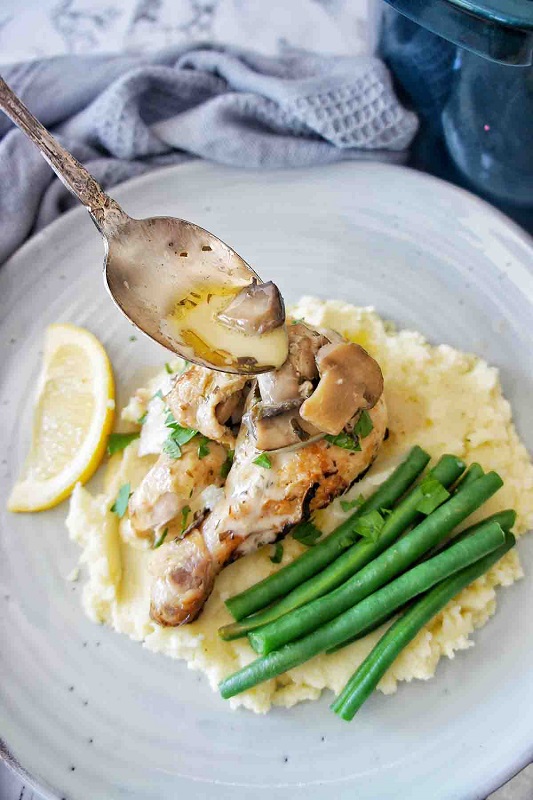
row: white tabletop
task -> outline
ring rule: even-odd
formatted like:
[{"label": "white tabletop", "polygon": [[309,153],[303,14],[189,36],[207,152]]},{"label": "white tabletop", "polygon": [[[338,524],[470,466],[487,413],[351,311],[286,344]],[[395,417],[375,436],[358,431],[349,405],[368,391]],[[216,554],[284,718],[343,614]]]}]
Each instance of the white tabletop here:
[{"label": "white tabletop", "polygon": [[[193,41],[211,41],[251,48],[266,54],[279,54],[293,47],[335,54],[353,55],[373,51],[375,43],[376,21],[379,15],[379,4],[373,0],[276,0],[189,0],[38,0],[2,0],[0,7],[0,64],[65,53],[144,52]],[[0,763],[0,800],[40,800],[40,796]],[[533,765],[491,797],[491,800],[530,800],[533,796]]]}]

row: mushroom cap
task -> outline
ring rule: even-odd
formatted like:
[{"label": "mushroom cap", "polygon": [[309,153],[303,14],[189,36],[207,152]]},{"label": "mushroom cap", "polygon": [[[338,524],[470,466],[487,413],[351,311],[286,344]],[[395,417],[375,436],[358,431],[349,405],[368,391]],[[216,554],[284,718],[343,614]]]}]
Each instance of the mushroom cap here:
[{"label": "mushroom cap", "polygon": [[235,328],[249,335],[260,335],[275,329],[284,324],[285,318],[285,310],[283,300],[277,287],[273,282],[259,283],[254,279],[251,284],[243,288],[217,316],[219,320],[229,327]]},{"label": "mushroom cap", "polygon": [[360,345],[343,341],[324,345],[315,356],[320,378],[319,383],[312,395],[301,405],[300,414],[302,418],[323,432],[332,435],[338,435],[350,420],[359,412],[373,407],[383,392],[383,376],[379,365]]}]

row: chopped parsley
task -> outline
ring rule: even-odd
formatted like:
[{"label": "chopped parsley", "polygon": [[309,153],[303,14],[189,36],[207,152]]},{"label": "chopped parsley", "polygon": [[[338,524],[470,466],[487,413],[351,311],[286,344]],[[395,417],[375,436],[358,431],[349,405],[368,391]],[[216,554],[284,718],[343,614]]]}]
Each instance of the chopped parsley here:
[{"label": "chopped parsley", "polygon": [[381,513],[377,510],[373,510],[359,518],[354,525],[354,531],[364,538],[370,539],[374,543],[378,541],[380,535],[384,525],[385,521]]},{"label": "chopped parsley", "polygon": [[115,501],[110,509],[113,512],[120,518],[122,518],[126,512],[128,506],[128,502],[131,495],[130,486],[129,482],[120,487]]},{"label": "chopped parsley", "polygon": [[423,496],[422,500],[417,505],[416,510],[425,515],[430,514],[450,496],[449,492],[445,488],[437,479],[428,474],[422,481],[420,486]]},{"label": "chopped parsley", "polygon": [[266,469],[271,469],[272,464],[270,458],[267,453],[262,453],[254,459],[252,463]]},{"label": "chopped parsley", "polygon": [[137,424],[142,425],[144,424],[146,420],[148,415],[148,411],[145,411],[137,420]]},{"label": "chopped parsley", "polygon": [[130,335],[129,340],[129,341],[133,342],[137,341],[137,336],[133,335]]},{"label": "chopped parsley", "polygon": [[355,508],[358,508],[364,503],[365,499],[361,493],[358,497],[351,501],[344,500],[340,500],[340,504],[343,511],[347,512]]},{"label": "chopped parsley", "polygon": [[197,453],[200,460],[206,457],[210,453],[209,442],[210,441],[206,436],[201,436],[198,447]]},{"label": "chopped parsley", "polygon": [[220,471],[220,475],[222,479],[226,479],[232,466],[234,457],[234,450],[228,450],[226,458],[221,467]]},{"label": "chopped parsley", "polygon": [[159,398],[160,399],[163,401],[163,394],[161,389],[159,389],[152,397],[151,399]]},{"label": "chopped parsley", "polygon": [[179,424],[174,417],[171,412],[168,412],[166,417],[165,424],[172,432],[168,435],[181,446],[185,444],[195,437],[198,433],[198,430],[191,428],[185,427]]},{"label": "chopped parsley", "polygon": [[175,419],[172,413],[169,411],[166,416],[165,425],[170,431],[168,436],[163,445],[163,452],[175,459],[179,459],[182,454],[181,448],[185,444],[192,440],[198,433],[197,429],[188,428],[180,425]]},{"label": "chopped parsley", "polygon": [[167,413],[165,421],[166,426],[169,430],[169,434],[163,445],[163,452],[175,459],[179,459],[182,454],[181,448],[196,437],[198,442],[197,454],[199,459],[205,458],[210,452],[209,444],[210,439],[200,434],[197,429],[185,427],[179,424],[170,410],[167,409]]},{"label": "chopped parsley", "polygon": [[174,372],[172,368],[168,362],[166,362],[165,365],[165,369],[168,374],[174,374]]},{"label": "chopped parsley", "polygon": [[169,437],[178,444],[182,446],[190,441],[198,434],[197,430],[184,427],[178,424],[176,424],[171,426],[171,433]]},{"label": "chopped parsley", "polygon": [[283,546],[281,542],[277,542],[274,546],[274,551],[270,557],[271,563],[277,564],[281,563],[283,556]]},{"label": "chopped parsley", "polygon": [[160,536],[156,541],[153,546],[153,549],[156,549],[162,545],[165,540],[168,533],[168,527],[166,527]]},{"label": "chopped parsley", "polygon": [[188,517],[191,512],[191,508],[187,505],[182,508],[181,515],[181,520],[182,524],[181,529],[182,534],[185,530],[187,526],[187,521]]},{"label": "chopped parsley", "polygon": [[361,438],[364,438],[370,434],[373,429],[373,423],[371,418],[367,410],[363,410],[353,429],[354,434],[355,434]]},{"label": "chopped parsley", "polygon": [[311,521],[307,521],[299,524],[292,533],[293,538],[302,544],[308,547],[315,545],[318,540],[322,535],[322,532]]},{"label": "chopped parsley", "polygon": [[131,433],[113,433],[108,436],[107,452],[110,456],[125,449],[133,440],[139,438],[140,434],[139,432],[135,432]]},{"label": "chopped parsley", "polygon": [[163,445],[162,451],[167,455],[175,460],[181,458],[182,451],[180,445],[172,437],[168,437],[165,441]]},{"label": "chopped parsley", "polygon": [[327,435],[324,438],[330,443],[347,450],[356,451],[361,451],[361,447],[358,436],[342,431],[341,433],[335,436]]}]

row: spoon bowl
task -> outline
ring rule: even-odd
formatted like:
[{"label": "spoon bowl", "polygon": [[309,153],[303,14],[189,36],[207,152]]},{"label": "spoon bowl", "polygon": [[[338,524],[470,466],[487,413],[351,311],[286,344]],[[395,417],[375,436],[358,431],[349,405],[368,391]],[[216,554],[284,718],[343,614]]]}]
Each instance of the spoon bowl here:
[{"label": "spoon bowl", "polygon": [[[230,247],[210,232],[188,221],[170,217],[155,217],[139,220],[122,215],[118,224],[105,230],[106,253],[104,278],[111,297],[119,308],[137,327],[164,346],[188,360],[210,368],[220,369],[220,365],[208,359],[181,336],[178,329],[165,323],[171,316],[177,304],[192,292],[215,286],[232,293],[248,286],[253,278],[260,280],[252,268]],[[256,373],[272,369],[271,365],[250,364],[236,359],[224,363],[224,371],[239,373]]]},{"label": "spoon bowl", "polygon": [[284,363],[288,353],[288,342],[284,325],[284,313],[281,298],[276,328],[265,335],[248,335],[235,330],[229,331],[218,315],[225,302],[230,303],[244,288],[263,283],[255,271],[230,247],[213,234],[190,222],[178,218],[156,217],[139,220],[129,217],[74,157],[56,141],[0,77],[0,107],[33,142],[64,184],[85,206],[103,237],[105,245],[104,279],[108,290],[116,305],[138,329],[183,358],[209,368],[232,373],[255,374],[270,371]]}]

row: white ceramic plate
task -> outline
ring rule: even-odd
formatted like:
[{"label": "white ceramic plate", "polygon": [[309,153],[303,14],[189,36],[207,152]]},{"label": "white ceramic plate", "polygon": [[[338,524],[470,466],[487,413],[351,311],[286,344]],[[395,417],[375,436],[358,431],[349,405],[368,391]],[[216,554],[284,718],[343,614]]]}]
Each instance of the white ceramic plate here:
[{"label": "white ceramic plate", "polygon": [[[79,554],[64,532],[65,507],[33,516],[0,515],[0,731],[8,749],[50,797],[72,800],[159,800],[186,796],[211,800],[287,797],[434,800],[482,798],[525,764],[533,752],[533,539],[519,543],[527,579],[499,593],[497,617],[475,635],[476,647],[440,664],[435,680],[402,685],[393,697],[374,695],[349,726],[327,710],[331,697],[260,717],[244,711],[234,712],[208,688],[206,680],[180,663],[144,651],[141,646],[87,621],[80,608],[81,585],[65,581]],[[172,214],[194,220],[229,241],[263,276],[274,279],[290,302],[305,292],[375,306],[381,314],[423,332],[429,339],[477,352],[499,368],[522,437],[533,450],[533,283],[531,242],[512,223],[472,196],[432,178],[397,167],[366,164],[346,164],[302,171],[254,173],[194,163],[159,172],[120,187],[113,193],[131,215]],[[43,328],[52,321],[66,320],[90,327],[104,343],[112,359],[123,399],[139,378],[140,368],[165,361],[165,351],[147,341],[129,342],[132,331],[106,296],[101,279],[102,245],[87,215],[79,208],[31,240],[0,272],[0,362],[3,376],[0,394],[1,494],[4,498],[20,467],[28,444],[33,389],[38,370]]]}]

